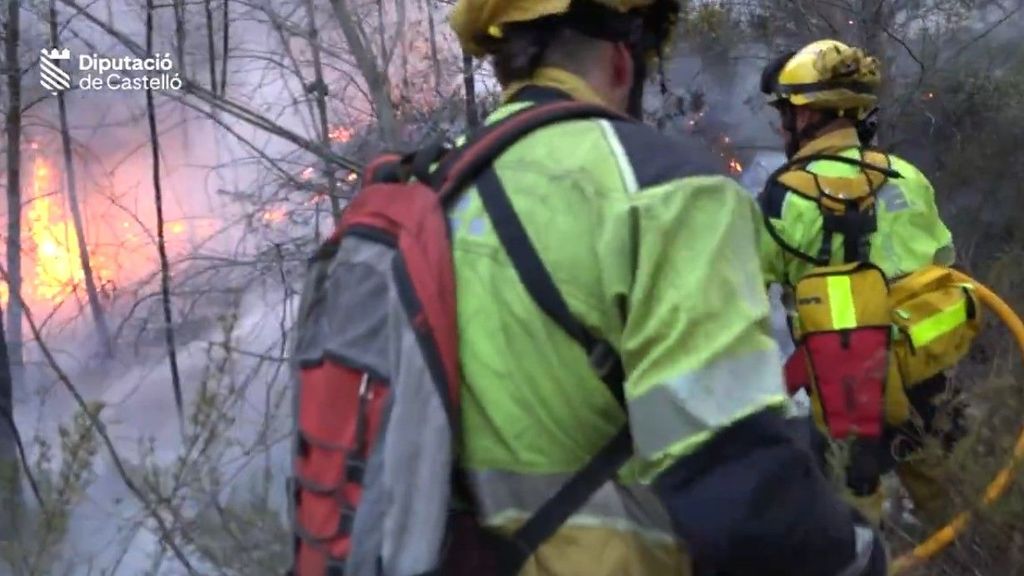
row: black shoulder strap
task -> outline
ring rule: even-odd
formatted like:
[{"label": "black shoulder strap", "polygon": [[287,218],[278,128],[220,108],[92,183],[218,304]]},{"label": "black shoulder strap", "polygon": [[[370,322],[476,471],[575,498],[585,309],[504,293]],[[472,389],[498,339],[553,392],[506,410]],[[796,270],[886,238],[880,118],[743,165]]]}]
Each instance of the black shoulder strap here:
[{"label": "black shoulder strap", "polygon": [[608,361],[599,361],[615,353],[609,351],[610,345],[594,337],[573,315],[548,270],[541,259],[516,213],[498,175],[492,167],[487,167],[476,182],[483,205],[507,254],[515,269],[519,278],[537,305],[555,322],[581,345],[588,354],[609,390],[618,403],[624,407],[625,403],[622,381],[621,363],[617,357],[610,362],[620,365],[618,370],[608,370]]},{"label": "black shoulder strap", "polygon": [[[595,366],[608,389],[625,411],[623,383],[624,375],[620,358],[609,345],[600,342],[589,333],[571,313],[566,303],[527,235],[494,169],[488,166],[479,178],[477,185],[483,204],[520,279],[540,308],[585,348],[593,362],[597,356],[604,354],[610,358],[609,367],[602,368]],[[505,552],[502,564],[512,574],[516,574],[528,557],[628,461],[634,450],[628,422],[592,459],[536,511],[532,517],[511,536],[513,547]]]},{"label": "black shoulder strap", "polygon": [[[819,257],[815,257],[800,250],[786,241],[778,231],[772,221],[771,214],[762,208],[761,212],[765,228],[774,242],[789,254],[814,266],[828,265],[828,260],[822,261]],[[803,163],[803,158],[789,160],[772,172],[768,177],[762,194],[769,193],[772,186],[785,186],[779,181],[780,176],[794,167]],[[779,214],[781,219],[782,208],[780,200]],[[811,159],[826,159],[820,157],[816,157]]]},{"label": "black shoulder strap", "polygon": [[[521,281],[539,308],[580,344],[588,354],[596,370],[614,398],[625,411],[624,372],[619,356],[609,344],[596,338],[573,315],[526,232],[492,164],[502,151],[524,135],[542,126],[568,119],[594,117],[626,119],[606,108],[569,101],[532,106],[482,131],[442,163],[435,183],[443,196],[451,195],[472,181],[476,183],[484,208]],[[510,548],[502,551],[502,570],[514,575],[529,556],[627,462],[633,453],[633,445],[627,422],[607,444],[521,527],[512,535]]]},{"label": "black shoulder strap", "polygon": [[623,378],[621,363],[610,345],[594,337],[573,315],[525,231],[492,167],[493,161],[511,145],[527,134],[541,127],[565,120],[596,117],[631,121],[626,117],[600,106],[568,100],[530,106],[483,129],[461,146],[447,155],[432,176],[432,182],[443,196],[452,196],[463,190],[470,181],[476,183],[485,209],[521,281],[540,308],[587,351],[592,363],[616,400],[624,407],[625,401],[621,385]]}]

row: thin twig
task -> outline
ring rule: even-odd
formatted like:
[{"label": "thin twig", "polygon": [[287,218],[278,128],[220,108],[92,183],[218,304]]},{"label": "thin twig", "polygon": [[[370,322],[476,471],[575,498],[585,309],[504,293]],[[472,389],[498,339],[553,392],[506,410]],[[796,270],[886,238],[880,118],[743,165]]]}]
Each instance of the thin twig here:
[{"label": "thin twig", "polygon": [[38,504],[42,510],[46,507],[37,482],[30,468],[23,442],[12,415],[8,409],[4,408],[0,410],[0,415],[7,424],[12,434],[21,462],[27,480]]}]

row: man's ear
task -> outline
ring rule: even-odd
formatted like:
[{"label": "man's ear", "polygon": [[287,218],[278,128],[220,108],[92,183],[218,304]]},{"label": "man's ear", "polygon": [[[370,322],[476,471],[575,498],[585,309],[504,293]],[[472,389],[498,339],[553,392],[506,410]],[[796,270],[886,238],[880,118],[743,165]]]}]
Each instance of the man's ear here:
[{"label": "man's ear", "polygon": [[634,62],[630,51],[625,43],[619,42],[612,45],[612,56],[611,85],[617,90],[624,90],[628,91],[631,87],[633,82]]}]

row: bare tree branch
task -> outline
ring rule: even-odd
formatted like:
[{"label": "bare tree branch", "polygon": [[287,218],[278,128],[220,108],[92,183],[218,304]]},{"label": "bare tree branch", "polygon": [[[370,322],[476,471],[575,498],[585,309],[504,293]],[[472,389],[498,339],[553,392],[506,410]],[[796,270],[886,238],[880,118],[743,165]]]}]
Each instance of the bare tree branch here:
[{"label": "bare tree branch", "polygon": [[[165,324],[164,329],[174,397],[179,419],[179,425],[183,439],[187,439],[180,377],[178,366],[170,298],[170,268],[167,257],[163,210],[162,186],[160,174],[160,148],[152,89],[147,85],[145,93],[146,97],[147,114],[152,154],[152,175],[157,223],[157,242],[160,262],[162,303]],[[152,53],[153,45],[153,0],[146,0],[146,53]]]},{"label": "bare tree branch", "polygon": [[[360,163],[338,155],[329,149],[325,149],[320,143],[309,140],[281,126],[275,122],[241,104],[220,96],[200,85],[188,79],[183,80],[183,91],[251,125],[290,142],[318,156],[327,162],[331,162],[353,171],[359,171],[363,168]],[[62,3],[75,10],[92,23],[117,40],[138,57],[147,57],[149,53],[127,36],[88,12],[74,0],[58,0]],[[185,99],[171,92],[169,97],[176,99]],[[208,115],[208,111],[199,111]]]},{"label": "bare tree branch", "polygon": [[[77,193],[77,187],[74,160],[72,154],[72,145],[67,116],[67,108],[64,93],[58,92],[57,97],[60,128],[64,159],[68,201],[76,233],[80,262],[82,268],[88,301],[100,342],[101,353],[103,357],[109,359],[113,357],[113,349],[106,317],[100,303],[90,258],[90,250],[85,237],[85,228]],[[58,34],[56,4],[55,0],[50,0],[48,14],[50,36],[53,47],[62,45]]]},{"label": "bare tree branch", "polygon": [[331,0],[337,18],[350,49],[366,82],[368,89],[373,97],[372,101],[377,115],[379,128],[385,145],[392,148],[397,144],[398,130],[394,107],[391,101],[390,88],[386,69],[378,65],[356,19],[350,9],[347,0]]}]

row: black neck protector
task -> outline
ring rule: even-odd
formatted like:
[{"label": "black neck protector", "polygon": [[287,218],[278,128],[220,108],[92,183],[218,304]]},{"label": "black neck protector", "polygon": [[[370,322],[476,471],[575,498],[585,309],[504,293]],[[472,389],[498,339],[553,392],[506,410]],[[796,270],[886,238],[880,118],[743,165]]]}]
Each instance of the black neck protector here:
[{"label": "black neck protector", "polygon": [[633,82],[630,91],[626,113],[639,120],[643,121],[643,101],[644,91],[647,73],[647,66],[645,57],[641,54],[637,54],[636,50],[631,50],[633,65]]}]

